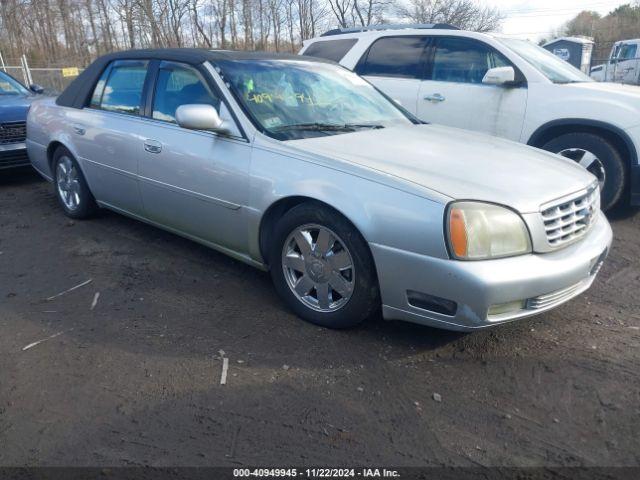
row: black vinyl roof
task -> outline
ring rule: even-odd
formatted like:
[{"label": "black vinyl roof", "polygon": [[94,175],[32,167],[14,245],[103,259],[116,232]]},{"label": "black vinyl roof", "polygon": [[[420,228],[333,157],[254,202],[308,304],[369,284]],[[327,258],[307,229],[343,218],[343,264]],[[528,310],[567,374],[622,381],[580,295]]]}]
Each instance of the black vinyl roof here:
[{"label": "black vinyl roof", "polygon": [[100,57],[87,67],[59,96],[56,101],[58,105],[77,108],[81,108],[85,106],[98,79],[104,70],[113,60],[161,60],[179,62],[196,66],[208,61],[214,63],[218,61],[230,61],[291,60],[326,63],[334,63],[326,60],[290,54],[248,51],[214,50],[191,48],[175,48],[173,49],[161,49],[131,50],[111,53]]}]

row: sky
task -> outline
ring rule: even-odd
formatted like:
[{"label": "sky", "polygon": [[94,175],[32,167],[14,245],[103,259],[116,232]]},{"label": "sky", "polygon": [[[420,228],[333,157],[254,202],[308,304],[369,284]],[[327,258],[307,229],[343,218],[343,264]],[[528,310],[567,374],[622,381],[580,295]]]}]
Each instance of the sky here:
[{"label": "sky", "polygon": [[593,10],[605,15],[618,6],[634,2],[634,0],[621,1],[617,0],[543,0],[530,1],[515,0],[482,0],[484,4],[497,7],[503,12],[506,18],[502,26],[502,33],[517,38],[524,38],[536,41],[542,38],[550,38],[550,33],[555,31],[565,23],[573,18],[583,10]]}]

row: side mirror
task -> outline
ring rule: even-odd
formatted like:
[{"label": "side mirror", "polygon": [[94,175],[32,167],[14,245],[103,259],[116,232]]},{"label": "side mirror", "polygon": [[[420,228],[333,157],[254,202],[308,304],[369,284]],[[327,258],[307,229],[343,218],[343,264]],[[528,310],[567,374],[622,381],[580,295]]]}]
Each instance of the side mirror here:
[{"label": "side mirror", "polygon": [[483,84],[491,85],[504,86],[515,83],[515,72],[514,68],[509,66],[510,67],[500,67],[489,69],[486,73],[482,81]]},{"label": "side mirror", "polygon": [[29,90],[33,92],[33,93],[40,94],[44,93],[44,88],[41,86],[36,84],[32,84],[29,86]]},{"label": "side mirror", "polygon": [[176,111],[176,120],[179,126],[187,129],[212,131],[220,133],[228,133],[229,131],[225,126],[217,111],[212,105],[204,104],[186,104],[178,107]]}]

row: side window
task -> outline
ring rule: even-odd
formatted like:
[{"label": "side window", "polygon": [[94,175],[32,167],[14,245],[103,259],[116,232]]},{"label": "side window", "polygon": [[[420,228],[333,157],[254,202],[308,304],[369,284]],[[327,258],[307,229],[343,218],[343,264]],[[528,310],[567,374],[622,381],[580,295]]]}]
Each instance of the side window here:
[{"label": "side window", "polygon": [[491,68],[513,66],[506,58],[489,46],[474,40],[462,38],[439,38],[435,49],[432,67],[431,79],[435,81],[462,83],[481,84],[486,72]]},{"label": "side window", "polygon": [[332,61],[339,62],[357,42],[357,39],[344,39],[340,40],[336,40],[318,41],[310,45],[303,54],[305,56],[309,56],[327,59]]},{"label": "side window", "polygon": [[90,108],[100,108],[100,105],[106,82],[108,76],[110,71],[108,66],[103,72],[94,89],[90,102]]},{"label": "side window", "polygon": [[152,118],[169,122],[176,123],[175,112],[180,105],[189,104],[208,104],[214,106],[219,112],[220,99],[210,90],[196,70],[185,66],[170,65],[172,66],[161,66],[156,83],[153,105]]},{"label": "side window", "polygon": [[627,44],[623,45],[620,51],[619,58],[621,60],[628,60],[635,59],[636,57],[637,45],[635,44]]},{"label": "side window", "polygon": [[141,106],[142,95],[144,83],[147,71],[147,61],[117,61],[113,66],[106,81],[99,105],[99,108],[109,111],[134,115],[139,115]]},{"label": "side window", "polygon": [[401,36],[403,37],[384,37],[374,42],[356,69],[356,73],[363,75],[381,76],[403,78],[422,78],[425,45],[427,41],[426,37]]}]

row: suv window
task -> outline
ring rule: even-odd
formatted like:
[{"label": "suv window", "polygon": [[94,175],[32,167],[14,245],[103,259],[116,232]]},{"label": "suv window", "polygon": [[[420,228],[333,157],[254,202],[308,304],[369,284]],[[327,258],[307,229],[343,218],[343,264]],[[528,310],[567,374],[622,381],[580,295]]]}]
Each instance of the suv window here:
[{"label": "suv window", "polygon": [[161,66],[158,75],[154,97],[153,105],[152,118],[175,123],[175,113],[178,107],[185,104],[208,104],[214,106],[219,112],[220,99],[206,86],[198,72],[189,67],[169,64]]},{"label": "suv window", "polygon": [[342,59],[353,46],[357,43],[358,39],[343,39],[339,40],[335,40],[319,41],[312,44],[307,48],[303,54],[305,56],[309,56],[321,58],[338,62]]},{"label": "suv window", "polygon": [[[148,62],[144,61],[116,61],[103,75],[96,85],[91,102],[91,106],[105,110],[110,111],[134,115],[139,115],[141,106],[142,94],[147,71]],[[105,82],[106,75],[108,77]]]},{"label": "suv window", "polygon": [[620,50],[619,57],[620,60],[626,60],[635,59],[636,57],[637,45],[635,44],[624,44]]},{"label": "suv window", "polygon": [[481,84],[486,73],[490,68],[512,66],[508,60],[498,52],[487,45],[474,40],[463,38],[441,38],[437,40],[432,67],[431,79],[435,81]]},{"label": "suv window", "polygon": [[383,37],[373,43],[359,64],[356,68],[356,73],[363,75],[381,76],[403,78],[422,78],[425,46],[427,42],[426,37],[401,36],[403,37]]}]

